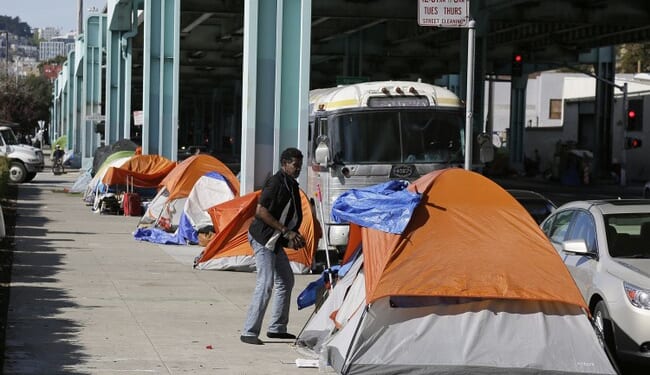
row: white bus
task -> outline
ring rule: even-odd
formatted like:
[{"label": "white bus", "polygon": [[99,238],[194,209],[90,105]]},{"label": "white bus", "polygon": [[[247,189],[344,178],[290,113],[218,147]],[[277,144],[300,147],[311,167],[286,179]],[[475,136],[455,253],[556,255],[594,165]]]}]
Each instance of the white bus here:
[{"label": "white bus", "polygon": [[319,220],[324,220],[329,249],[344,249],[348,238],[348,225],[331,223],[330,213],[332,204],[341,193],[352,188],[361,188],[394,179],[413,180],[434,170],[455,166],[463,167],[465,147],[465,104],[452,92],[445,88],[419,82],[385,81],[360,83],[330,88],[311,90],[310,95],[309,144],[308,161],[305,166],[308,171],[308,194],[314,198],[319,187],[322,195],[324,218],[319,216]]}]

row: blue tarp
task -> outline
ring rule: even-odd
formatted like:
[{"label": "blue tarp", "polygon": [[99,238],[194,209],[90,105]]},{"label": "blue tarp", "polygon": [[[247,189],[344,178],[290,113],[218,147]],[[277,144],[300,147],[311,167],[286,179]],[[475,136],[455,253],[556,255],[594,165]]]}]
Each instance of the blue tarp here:
[{"label": "blue tarp", "polygon": [[421,194],[411,192],[406,189],[408,182],[400,180],[393,180],[384,183],[361,189],[352,189],[342,194],[333,204],[331,215],[334,222],[341,223],[350,222],[362,226],[400,235],[405,229],[412,215],[415,208],[420,202]]},{"label": "blue tarp", "polygon": [[145,241],[162,244],[175,244],[179,245],[194,244],[198,244],[198,233],[195,231],[184,212],[181,216],[178,228],[174,233],[170,233],[158,228],[138,228],[134,233],[134,237],[136,240]]},{"label": "blue tarp", "polygon": [[299,310],[312,305],[316,303],[318,296],[323,294],[326,287],[326,282],[329,278],[329,274],[331,273],[333,281],[344,277],[351,268],[361,252],[360,246],[348,262],[340,266],[337,265],[323,271],[320,278],[309,283],[307,287],[301,292],[297,298],[297,304]]}]

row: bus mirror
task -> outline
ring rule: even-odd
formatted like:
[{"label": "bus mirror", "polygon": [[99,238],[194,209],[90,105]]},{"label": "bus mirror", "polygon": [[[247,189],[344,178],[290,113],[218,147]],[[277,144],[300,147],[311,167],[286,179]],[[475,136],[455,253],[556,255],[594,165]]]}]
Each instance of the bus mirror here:
[{"label": "bus mirror", "polygon": [[318,164],[322,166],[326,166],[328,165],[329,157],[329,148],[327,144],[323,141],[321,141],[316,148],[314,155],[315,159],[315,160]]}]

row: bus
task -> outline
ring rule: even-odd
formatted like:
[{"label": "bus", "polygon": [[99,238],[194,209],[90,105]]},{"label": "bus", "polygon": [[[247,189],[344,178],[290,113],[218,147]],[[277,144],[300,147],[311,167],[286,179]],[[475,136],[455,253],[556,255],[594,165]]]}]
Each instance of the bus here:
[{"label": "bus", "polygon": [[450,167],[463,167],[465,160],[465,106],[456,94],[445,88],[421,82],[397,81],[380,81],[359,83],[336,87],[311,90],[308,140],[307,173],[307,194],[317,199],[321,209],[316,209],[318,218],[323,224],[325,241],[319,245],[319,249],[340,252],[346,248],[349,230],[348,224],[332,222],[330,213],[332,205],[339,195],[350,189],[361,188],[396,179],[412,181],[432,171]]}]

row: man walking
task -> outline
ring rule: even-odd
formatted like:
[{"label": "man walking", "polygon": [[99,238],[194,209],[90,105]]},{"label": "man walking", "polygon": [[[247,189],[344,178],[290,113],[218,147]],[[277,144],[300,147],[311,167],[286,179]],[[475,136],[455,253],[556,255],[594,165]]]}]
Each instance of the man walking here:
[{"label": "man walking", "polygon": [[264,343],[259,339],[263,318],[273,290],[274,298],[271,321],[266,335],[270,338],[295,339],[295,336],[287,332],[292,290],[294,283],[294,275],[283,247],[298,249],[305,245],[305,240],[298,231],[302,221],[302,212],[299,186],[296,180],[302,168],[303,156],[299,149],[288,148],[281,153],[281,169],[267,180],[260,195],[254,219],[249,228],[248,239],[254,251],[257,272],[256,285],[240,340],[245,343],[260,345]]}]

